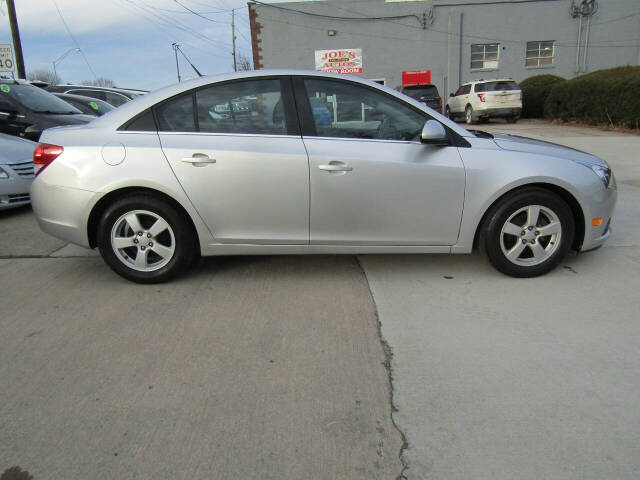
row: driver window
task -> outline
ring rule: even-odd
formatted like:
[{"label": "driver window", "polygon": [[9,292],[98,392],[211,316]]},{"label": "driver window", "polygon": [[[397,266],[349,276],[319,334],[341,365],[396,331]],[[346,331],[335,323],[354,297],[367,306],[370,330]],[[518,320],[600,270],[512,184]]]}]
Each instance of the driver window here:
[{"label": "driver window", "polygon": [[309,78],[304,80],[315,125],[317,136],[325,137],[418,141],[428,115],[418,112],[400,102],[368,88],[346,82]]}]

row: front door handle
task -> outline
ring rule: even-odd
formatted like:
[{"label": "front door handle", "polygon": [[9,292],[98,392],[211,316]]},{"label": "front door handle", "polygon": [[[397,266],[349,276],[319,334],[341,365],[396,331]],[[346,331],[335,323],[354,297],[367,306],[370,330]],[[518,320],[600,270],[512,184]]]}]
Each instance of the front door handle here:
[{"label": "front door handle", "polygon": [[344,164],[334,163],[333,162],[327,165],[320,165],[317,167],[321,170],[333,172],[349,172],[353,170],[353,167]]},{"label": "front door handle", "polygon": [[190,157],[182,158],[182,162],[189,163],[195,166],[197,166],[209,164],[216,163],[216,160],[212,158],[205,154],[199,153],[195,153]]}]

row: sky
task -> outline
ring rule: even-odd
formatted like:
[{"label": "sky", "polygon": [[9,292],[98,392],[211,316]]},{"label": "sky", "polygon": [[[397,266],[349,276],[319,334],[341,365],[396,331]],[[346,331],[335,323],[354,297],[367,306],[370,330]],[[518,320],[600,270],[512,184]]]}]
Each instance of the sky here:
[{"label": "sky", "polygon": [[[52,69],[52,62],[79,45],[91,70],[79,52],[73,50],[56,64],[57,73],[64,83],[76,83],[94,78],[91,68],[97,76],[113,79],[117,86],[151,90],[177,82],[175,59],[171,44],[176,41],[190,60],[204,75],[233,71],[231,40],[231,9],[235,9],[237,52],[252,59],[247,0],[15,0],[26,70]],[[5,0],[0,0],[0,43],[12,43]],[[180,70],[183,80],[197,76],[186,61],[180,57]],[[183,5],[209,19],[202,18],[188,11]],[[71,33],[66,29],[56,5],[59,9]]]}]

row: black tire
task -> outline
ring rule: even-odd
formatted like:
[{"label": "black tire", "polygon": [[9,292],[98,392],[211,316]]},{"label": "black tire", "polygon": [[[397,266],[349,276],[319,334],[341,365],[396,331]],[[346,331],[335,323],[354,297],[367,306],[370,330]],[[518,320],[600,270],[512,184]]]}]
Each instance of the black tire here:
[{"label": "black tire", "polygon": [[[555,268],[563,259],[572,245],[575,231],[575,222],[571,209],[564,200],[557,195],[543,188],[531,187],[516,191],[500,200],[487,212],[480,230],[479,246],[494,267],[501,272],[512,277],[533,277],[545,274]],[[536,225],[533,229],[529,229],[527,208],[532,206],[535,211],[536,206],[542,207]],[[544,235],[544,228],[560,223],[560,236]],[[510,227],[516,226],[520,231],[513,235],[503,231],[503,227],[507,230],[507,220]],[[508,258],[505,252],[516,254],[521,247],[523,249],[513,261]],[[535,258],[534,248],[540,254],[539,258]],[[523,214],[527,219],[522,224]],[[554,214],[556,219],[550,220]],[[540,252],[540,246],[545,253]]]},{"label": "black tire", "polygon": [[465,109],[465,120],[467,124],[475,124],[476,122],[473,115],[473,109],[470,104]]},{"label": "black tire", "polygon": [[[185,271],[198,257],[197,236],[185,215],[170,203],[153,195],[139,193],[126,196],[109,205],[103,213],[98,226],[97,241],[101,255],[109,267],[120,276],[137,283],[160,283],[171,279]],[[112,232],[119,228],[129,228],[123,238],[133,238],[137,245],[116,250],[112,245]],[[155,250],[153,245],[145,247],[140,245],[147,240],[147,232],[153,232],[151,226],[157,218],[164,220],[168,226],[157,237],[149,235],[148,241],[156,241]],[[148,257],[153,255],[157,268],[151,260],[147,268],[151,271],[143,271],[136,269],[135,265],[130,265],[136,255],[146,249],[145,265]],[[123,217],[134,212],[144,234],[138,237],[128,222],[125,226]],[[154,252],[161,246],[169,251],[173,248],[172,252],[162,257]]]},{"label": "black tire", "polygon": [[519,117],[517,116],[506,117],[507,123],[514,124],[519,120]]},{"label": "black tire", "polygon": [[450,120],[455,121],[455,117],[450,110],[449,106],[446,106],[445,111],[445,116],[450,119]]}]

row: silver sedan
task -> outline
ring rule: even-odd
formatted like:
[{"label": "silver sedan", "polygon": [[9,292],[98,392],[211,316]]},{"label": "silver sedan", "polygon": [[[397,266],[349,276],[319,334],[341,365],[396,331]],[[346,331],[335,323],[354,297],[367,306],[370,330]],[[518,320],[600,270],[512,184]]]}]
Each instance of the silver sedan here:
[{"label": "silver sedan", "polygon": [[607,163],[592,155],[553,144],[517,137],[464,129],[419,102],[373,82],[352,77],[291,70],[264,70],[195,79],[142,96],[86,125],[46,129],[34,154],[37,176],[31,189],[33,207],[42,230],[70,242],[99,250],[107,264],[126,279],[147,283],[164,281],[187,269],[199,255],[406,253],[469,253],[477,245],[498,270],[514,277],[532,277],[552,270],[570,250],[592,250],[602,245],[610,235],[610,225],[617,196],[615,179]]}]

